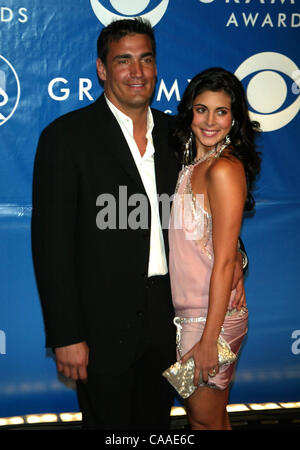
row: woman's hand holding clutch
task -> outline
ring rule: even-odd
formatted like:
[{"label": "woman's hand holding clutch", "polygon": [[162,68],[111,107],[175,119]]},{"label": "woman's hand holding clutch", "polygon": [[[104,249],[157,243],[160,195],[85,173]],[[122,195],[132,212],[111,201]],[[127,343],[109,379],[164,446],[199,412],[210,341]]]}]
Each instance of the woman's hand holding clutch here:
[{"label": "woman's hand holding clutch", "polygon": [[201,339],[198,343],[194,345],[190,351],[185,354],[181,360],[182,364],[190,358],[193,357],[195,365],[194,378],[194,385],[198,386],[200,377],[202,378],[203,382],[208,383],[208,376],[213,377],[217,374],[219,370],[218,359],[218,350],[216,341],[209,341]]}]

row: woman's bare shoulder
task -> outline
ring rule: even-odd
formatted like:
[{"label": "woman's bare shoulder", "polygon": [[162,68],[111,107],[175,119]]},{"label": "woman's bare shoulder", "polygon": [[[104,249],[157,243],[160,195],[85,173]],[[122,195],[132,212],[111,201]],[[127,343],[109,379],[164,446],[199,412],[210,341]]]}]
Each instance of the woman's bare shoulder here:
[{"label": "woman's bare shoulder", "polygon": [[243,163],[235,156],[229,151],[225,152],[212,163],[207,172],[208,179],[212,181],[215,179],[216,181],[224,179],[240,177],[245,178],[245,173]]}]

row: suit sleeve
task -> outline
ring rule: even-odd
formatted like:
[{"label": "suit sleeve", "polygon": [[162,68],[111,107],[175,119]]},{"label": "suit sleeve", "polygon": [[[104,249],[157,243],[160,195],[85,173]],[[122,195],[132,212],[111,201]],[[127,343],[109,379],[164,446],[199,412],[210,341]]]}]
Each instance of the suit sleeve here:
[{"label": "suit sleeve", "polygon": [[75,246],[78,187],[78,172],[70,146],[64,144],[67,140],[62,138],[62,133],[56,132],[50,127],[41,134],[35,158],[33,184],[32,233],[32,252],[37,284],[44,318],[47,347],[58,347],[68,345],[86,340],[82,323],[82,315],[80,310],[79,291],[77,284]]},{"label": "suit sleeve", "polygon": [[244,275],[248,269],[249,262],[245,247],[243,242],[241,238],[239,236],[238,244],[238,248],[240,252],[241,252],[243,257],[243,262],[245,259],[245,265],[243,265],[243,269]]}]

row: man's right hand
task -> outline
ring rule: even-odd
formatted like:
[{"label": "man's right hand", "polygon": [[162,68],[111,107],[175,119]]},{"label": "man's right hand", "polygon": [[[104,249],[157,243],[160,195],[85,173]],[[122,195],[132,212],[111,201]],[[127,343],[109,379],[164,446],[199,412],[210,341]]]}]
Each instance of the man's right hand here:
[{"label": "man's right hand", "polygon": [[65,376],[75,381],[80,380],[86,383],[87,379],[87,368],[89,356],[89,349],[85,341],[71,345],[62,347],[57,347],[55,350],[57,370]]}]

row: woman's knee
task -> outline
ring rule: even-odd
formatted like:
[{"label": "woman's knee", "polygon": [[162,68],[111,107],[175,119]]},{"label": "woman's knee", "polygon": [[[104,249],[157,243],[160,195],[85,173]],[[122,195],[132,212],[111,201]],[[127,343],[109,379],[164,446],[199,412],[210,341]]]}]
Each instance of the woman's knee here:
[{"label": "woman's knee", "polygon": [[186,406],[187,414],[190,425],[192,429],[206,429],[210,430],[215,429],[228,429],[228,416],[226,407],[227,405],[228,396],[226,391],[214,391],[210,389],[204,388],[196,394],[195,397],[192,397],[187,401]]},{"label": "woman's knee", "polygon": [[226,416],[226,411],[222,413],[217,413],[213,415],[206,414],[198,415],[193,415],[190,413],[188,414],[188,418],[191,429],[196,430],[221,430],[228,429],[228,424]]}]

